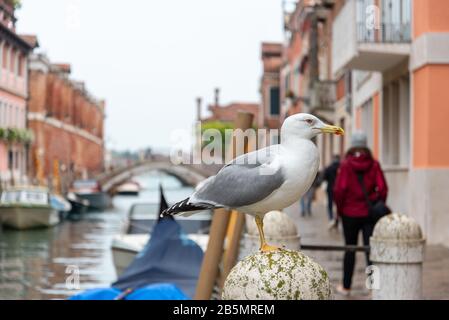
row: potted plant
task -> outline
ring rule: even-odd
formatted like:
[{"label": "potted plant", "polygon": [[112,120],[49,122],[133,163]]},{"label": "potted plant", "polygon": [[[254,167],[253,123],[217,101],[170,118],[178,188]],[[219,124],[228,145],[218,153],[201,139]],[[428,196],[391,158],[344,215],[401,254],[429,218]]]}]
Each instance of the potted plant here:
[{"label": "potted plant", "polygon": [[5,0],[4,2],[15,10],[15,9],[19,9],[21,6],[21,0]]}]

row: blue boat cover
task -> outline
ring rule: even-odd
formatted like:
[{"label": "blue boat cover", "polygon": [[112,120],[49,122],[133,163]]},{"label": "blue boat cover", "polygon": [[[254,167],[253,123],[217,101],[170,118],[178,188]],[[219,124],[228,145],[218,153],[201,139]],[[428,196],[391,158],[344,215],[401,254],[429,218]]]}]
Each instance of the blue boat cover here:
[{"label": "blue boat cover", "polygon": [[114,300],[122,296],[123,296],[122,300],[185,300],[190,299],[173,284],[160,283],[162,284],[155,284],[146,286],[133,291],[126,295],[122,295],[122,291],[116,288],[99,288],[87,290],[79,294],[72,296],[69,300]]},{"label": "blue boat cover", "polygon": [[124,292],[131,292],[125,294],[124,299],[131,299],[131,297],[146,299],[191,299],[194,295],[204,254],[201,248],[184,233],[180,226],[173,218],[163,218],[154,227],[150,239],[143,249],[119,277],[117,281],[112,284],[112,288],[89,290],[75,296],[71,299],[115,299]]}]

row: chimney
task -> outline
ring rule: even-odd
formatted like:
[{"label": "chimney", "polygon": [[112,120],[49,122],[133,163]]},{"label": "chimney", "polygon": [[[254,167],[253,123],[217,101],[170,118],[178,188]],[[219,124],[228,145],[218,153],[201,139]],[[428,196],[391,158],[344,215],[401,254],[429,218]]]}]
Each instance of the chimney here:
[{"label": "chimney", "polygon": [[197,121],[201,121],[201,111],[202,103],[202,99],[201,97],[197,97],[196,99],[197,107]]},{"label": "chimney", "polygon": [[220,90],[219,88],[215,88],[214,92],[215,94],[215,106],[217,106],[218,108],[219,104],[219,98]]}]

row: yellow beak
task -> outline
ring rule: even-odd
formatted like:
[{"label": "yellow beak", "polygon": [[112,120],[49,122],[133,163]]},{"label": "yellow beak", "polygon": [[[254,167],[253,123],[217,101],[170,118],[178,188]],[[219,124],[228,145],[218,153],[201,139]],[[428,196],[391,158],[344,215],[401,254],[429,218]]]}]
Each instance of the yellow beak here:
[{"label": "yellow beak", "polygon": [[341,127],[328,125],[324,125],[320,130],[324,133],[330,133],[338,135],[344,135],[344,131]]}]

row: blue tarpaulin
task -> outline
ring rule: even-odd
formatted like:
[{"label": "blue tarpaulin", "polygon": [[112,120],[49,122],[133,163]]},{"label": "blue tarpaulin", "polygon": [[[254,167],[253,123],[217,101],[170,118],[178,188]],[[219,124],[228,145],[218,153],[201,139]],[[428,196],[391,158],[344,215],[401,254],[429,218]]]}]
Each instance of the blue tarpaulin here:
[{"label": "blue tarpaulin", "polygon": [[155,225],[148,243],[118,279],[110,288],[88,290],[72,297],[73,300],[111,300],[123,295],[123,299],[129,300],[152,299],[191,299],[194,295],[203,257],[203,251],[195,242],[189,239],[175,220],[168,218],[164,218]]},{"label": "blue tarpaulin", "polygon": [[185,294],[174,285],[161,283],[162,284],[155,284],[143,287],[130,292],[129,294],[123,295],[123,291],[116,288],[99,288],[87,290],[77,295],[71,297],[70,300],[113,300],[122,296],[124,300],[185,300],[190,299]]}]

